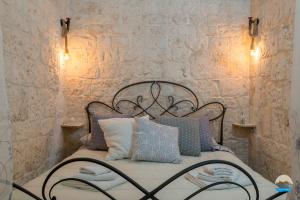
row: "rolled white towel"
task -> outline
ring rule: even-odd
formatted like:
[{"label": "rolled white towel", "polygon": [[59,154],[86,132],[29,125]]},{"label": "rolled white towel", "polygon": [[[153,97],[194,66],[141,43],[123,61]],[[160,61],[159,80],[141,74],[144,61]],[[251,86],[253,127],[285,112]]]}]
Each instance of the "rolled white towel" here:
[{"label": "rolled white towel", "polygon": [[107,172],[109,173],[99,174],[101,175],[96,175],[80,173],[76,174],[73,178],[76,178],[89,181],[110,181],[115,179],[119,177],[116,173],[112,172]]},{"label": "rolled white towel", "polygon": [[[126,180],[120,177],[117,178],[111,181],[88,181],[91,183],[95,185],[103,190],[108,190],[118,186],[126,182]],[[94,188],[84,183],[78,182],[80,181],[68,180],[70,181],[66,181],[62,182],[62,185],[69,187],[70,187],[82,190],[86,190],[95,192],[99,191]]]},{"label": "rolled white towel", "polygon": [[80,167],[80,173],[94,175],[99,175],[104,174],[112,171],[104,167],[96,165],[90,165],[88,166]]}]

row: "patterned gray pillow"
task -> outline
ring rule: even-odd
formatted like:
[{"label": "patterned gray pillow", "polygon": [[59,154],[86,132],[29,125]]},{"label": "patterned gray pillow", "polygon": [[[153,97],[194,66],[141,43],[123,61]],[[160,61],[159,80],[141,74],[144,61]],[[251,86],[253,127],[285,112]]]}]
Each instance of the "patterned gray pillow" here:
[{"label": "patterned gray pillow", "polygon": [[104,136],[104,134],[98,122],[98,120],[113,118],[127,118],[131,116],[119,114],[106,115],[102,115],[94,113],[91,113],[91,138],[88,143],[87,146],[88,149],[93,150],[108,150],[108,149]]},{"label": "patterned gray pillow", "polygon": [[200,125],[200,134],[201,150],[202,152],[213,151],[214,151],[214,142],[212,130],[210,126],[209,118],[205,117],[199,119]]},{"label": "patterned gray pillow", "polygon": [[142,119],[136,119],[137,127],[137,131],[133,137],[132,151],[132,155],[131,159],[134,160],[150,161],[154,162],[171,163],[180,163],[181,161],[178,142],[178,128],[161,125],[151,121]]},{"label": "patterned gray pillow", "polygon": [[159,123],[170,126],[177,127],[178,127],[179,131],[179,143],[180,151],[181,155],[192,156],[197,156],[201,155],[201,138],[199,133],[200,129],[200,124],[198,119],[185,118],[169,117],[163,117],[159,119]]},{"label": "patterned gray pillow", "polygon": [[159,119],[158,118],[158,122],[162,124],[177,127],[179,128],[179,138],[180,150],[182,155],[195,156],[199,156],[198,152],[199,150],[203,152],[208,151],[213,151],[214,147],[211,128],[210,127],[209,120],[207,117],[199,118],[188,118],[168,117],[163,117]]}]

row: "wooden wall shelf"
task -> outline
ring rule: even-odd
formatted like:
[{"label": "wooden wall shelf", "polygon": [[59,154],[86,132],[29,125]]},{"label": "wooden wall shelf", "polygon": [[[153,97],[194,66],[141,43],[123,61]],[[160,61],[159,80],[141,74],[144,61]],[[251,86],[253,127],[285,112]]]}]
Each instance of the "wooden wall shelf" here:
[{"label": "wooden wall shelf", "polygon": [[256,128],[256,125],[254,124],[247,124],[233,123],[232,125],[233,127],[242,128],[248,128],[252,129]]},{"label": "wooden wall shelf", "polygon": [[83,123],[78,123],[74,122],[66,123],[68,122],[64,123],[60,126],[63,128],[76,129],[82,128],[84,125]]}]

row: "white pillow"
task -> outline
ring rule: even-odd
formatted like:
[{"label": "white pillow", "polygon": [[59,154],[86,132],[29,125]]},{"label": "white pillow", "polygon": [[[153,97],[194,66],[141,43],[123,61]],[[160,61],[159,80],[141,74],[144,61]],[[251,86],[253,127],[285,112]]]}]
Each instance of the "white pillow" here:
[{"label": "white pillow", "polygon": [[[107,160],[117,160],[125,158],[130,158],[133,132],[134,132],[135,123],[135,119],[133,118],[112,118],[110,119],[106,119],[100,120],[97,122],[101,125],[100,126],[104,133],[104,137],[107,145],[109,149],[108,148],[108,153],[106,157]],[[149,120],[149,116],[145,116],[141,118],[144,118]]]}]

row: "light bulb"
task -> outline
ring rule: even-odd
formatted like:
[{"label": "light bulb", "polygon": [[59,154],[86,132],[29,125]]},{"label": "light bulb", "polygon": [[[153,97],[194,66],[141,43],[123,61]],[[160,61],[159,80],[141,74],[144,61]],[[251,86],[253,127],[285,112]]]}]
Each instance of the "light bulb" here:
[{"label": "light bulb", "polygon": [[256,49],[252,49],[251,51],[250,49],[250,54],[253,58],[256,54]]},{"label": "light bulb", "polygon": [[259,48],[254,48],[256,49],[251,49],[250,51],[250,55],[256,59],[258,59],[260,56],[260,52]]},{"label": "light bulb", "polygon": [[65,52],[64,55],[64,60],[67,61],[70,59],[70,56],[68,52]]}]

